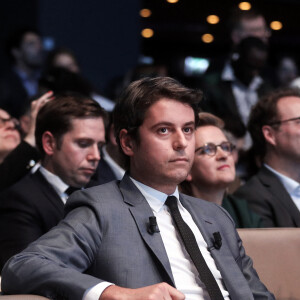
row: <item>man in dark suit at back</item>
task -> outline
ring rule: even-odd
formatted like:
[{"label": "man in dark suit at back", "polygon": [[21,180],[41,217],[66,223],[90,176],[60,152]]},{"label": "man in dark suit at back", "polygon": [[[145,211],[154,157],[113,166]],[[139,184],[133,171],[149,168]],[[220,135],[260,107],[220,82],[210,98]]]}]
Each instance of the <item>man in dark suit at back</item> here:
[{"label": "man in dark suit at back", "polygon": [[276,91],[261,99],[252,110],[249,121],[248,127],[252,137],[253,141],[254,152],[262,165],[259,171],[243,186],[236,191],[235,195],[248,201],[251,208],[263,217],[265,227],[300,227],[300,121],[300,91],[297,89],[285,89]]},{"label": "man in dark suit at back", "polygon": [[184,87],[171,77],[142,78],[130,84],[117,104],[114,113],[114,122],[117,141],[126,158],[126,167],[128,171],[120,181],[114,181],[74,193],[67,202],[65,219],[22,252],[16,255],[7,263],[2,272],[2,290],[6,293],[32,293],[44,295],[52,299],[71,299],[75,300],[100,299],[127,299],[136,300],[152,299],[156,300],[169,299],[177,300],[190,299],[236,300],[247,299],[274,299],[261,282],[252,266],[252,260],[246,255],[231,218],[220,206],[179,193],[177,185],[187,176],[193,162],[195,147],[195,138],[194,131],[198,120],[199,104],[201,93]]},{"label": "man in dark suit at back", "polygon": [[105,142],[104,122],[105,112],[93,99],[77,95],[60,96],[48,103],[39,111],[36,123],[36,143],[42,156],[41,166],[36,172],[25,177],[18,182],[2,192],[0,196],[0,265],[1,269],[8,258],[24,249],[29,243],[37,239],[60,221],[64,215],[64,205],[68,196],[70,188],[82,188],[87,184],[95,171],[100,158],[100,148]]},{"label": "man in dark suit at back", "polygon": [[7,54],[12,64],[10,68],[1,74],[0,79],[0,107],[5,110],[14,117],[18,118],[25,113],[26,109],[30,104],[29,100],[33,97],[37,96],[38,90],[38,82],[43,62],[43,47],[40,35],[34,28],[21,28],[11,33],[7,40],[6,47]]}]

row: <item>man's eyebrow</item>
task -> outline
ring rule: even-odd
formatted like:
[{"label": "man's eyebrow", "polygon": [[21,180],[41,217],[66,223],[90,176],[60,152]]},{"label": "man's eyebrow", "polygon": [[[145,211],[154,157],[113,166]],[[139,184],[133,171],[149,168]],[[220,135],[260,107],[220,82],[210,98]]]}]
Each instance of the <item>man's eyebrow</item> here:
[{"label": "man's eyebrow", "polygon": [[[165,121],[164,121],[162,122],[157,123],[152,126],[151,127],[151,128],[155,128],[161,126],[172,126],[177,125],[171,122]],[[191,125],[195,127],[195,122],[193,121],[189,121],[191,122],[187,122],[183,124],[183,128],[185,126],[189,126]]]}]

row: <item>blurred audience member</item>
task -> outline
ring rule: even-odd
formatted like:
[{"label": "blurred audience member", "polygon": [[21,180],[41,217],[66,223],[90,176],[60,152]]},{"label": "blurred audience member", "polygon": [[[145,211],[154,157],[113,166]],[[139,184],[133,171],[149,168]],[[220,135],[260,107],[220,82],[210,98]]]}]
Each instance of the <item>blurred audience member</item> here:
[{"label": "blurred audience member", "polygon": [[300,167],[300,89],[283,89],[272,93],[260,100],[253,109],[249,121],[249,128],[253,141],[253,148],[257,158],[258,162],[262,165],[258,173],[249,180],[244,186],[240,187],[234,195],[246,199],[252,209],[262,216],[264,220],[264,226],[269,227],[300,227],[300,175],[299,171]]},{"label": "blurred audience member", "polygon": [[46,70],[55,67],[59,67],[64,68],[72,72],[76,73],[80,73],[80,69],[79,64],[75,55],[71,50],[67,48],[62,47],[54,50],[49,53],[46,60],[45,66]]},{"label": "blurred audience member", "polygon": [[232,68],[230,72],[226,73],[216,73],[205,76],[205,88],[207,99],[203,103],[203,109],[212,113],[223,119],[225,123],[225,129],[232,133],[236,138],[244,138],[244,142],[242,147],[245,151],[251,146],[251,140],[247,134],[246,126],[252,106],[257,102],[260,95],[266,93],[270,88],[261,76],[261,73],[266,63],[268,56],[268,50],[266,44],[256,37],[249,37],[242,40],[238,47],[238,57],[231,60],[231,64]]},{"label": "blurred audience member", "polygon": [[289,55],[282,55],[278,60],[275,68],[275,72],[274,87],[279,88],[286,88],[291,86],[293,81],[297,78],[299,74],[298,71],[298,66],[295,58]]},{"label": "blurred audience member", "polygon": [[[64,80],[68,80],[68,88],[70,88],[70,84],[72,80],[73,90],[71,91],[76,91],[84,86],[85,93],[95,100],[107,111],[112,111],[114,107],[115,103],[109,99],[101,95],[92,85],[87,79],[82,76],[78,61],[74,53],[70,49],[63,47],[52,50],[48,55],[46,60],[44,77],[50,76],[54,76],[54,80],[56,81],[56,76],[66,76],[66,78],[58,78],[59,82],[61,79],[61,89],[64,85]],[[69,71],[72,74],[57,74],[57,70],[62,69]],[[88,89],[88,94],[87,93],[86,89]]]},{"label": "blurred audience member", "polygon": [[12,33],[7,42],[7,52],[12,62],[12,68],[1,76],[0,81],[0,107],[5,110],[14,117],[19,118],[24,112],[25,107],[28,105],[30,98],[37,95],[38,89],[38,81],[43,61],[43,48],[41,38],[38,32],[32,29],[25,28]]},{"label": "blurred audience member", "polygon": [[0,184],[0,190],[1,190],[13,184],[27,174],[40,158],[40,156],[36,148],[35,138],[34,134],[35,128],[36,117],[39,110],[45,103],[52,99],[53,92],[51,91],[31,103],[31,109],[26,123],[27,129],[25,136],[23,140],[21,140],[19,129],[19,124],[18,120],[13,118],[4,110],[0,109],[0,175],[1,179]]},{"label": "blurred audience member", "polygon": [[253,9],[247,11],[241,10],[238,8],[234,8],[230,13],[227,23],[230,39],[229,44],[231,41],[231,49],[229,54],[224,54],[223,57],[213,59],[206,73],[209,74],[213,72],[219,72],[225,76],[227,73],[231,73],[233,72],[231,64],[232,59],[236,59],[238,55],[237,52],[237,48],[242,40],[248,37],[255,37],[261,39],[267,45],[271,35],[271,31],[267,26],[265,18],[262,13]]},{"label": "blurred audience member", "polygon": [[77,95],[58,96],[42,107],[37,116],[35,136],[37,146],[41,154],[41,166],[36,172],[25,177],[1,193],[0,198],[0,269],[8,258],[22,250],[30,243],[45,233],[58,223],[64,217],[64,205],[69,194],[75,189],[80,189],[86,185],[95,171],[100,159],[100,148],[105,141],[104,119],[106,114],[96,101],[86,97]]},{"label": "blurred audience member", "polygon": [[208,113],[199,113],[200,122],[195,134],[195,158],[190,172],[187,178],[181,185],[181,189],[183,193],[221,205],[227,210],[235,222],[237,227],[241,228],[254,227],[261,227],[261,218],[250,210],[246,201],[230,195],[226,195],[226,190],[231,183],[235,180],[235,167],[234,158],[232,154],[234,150],[234,145],[229,142],[223,130],[224,124],[222,120]]},{"label": "blurred audience member", "polygon": [[234,47],[238,45],[241,41],[241,40],[251,36],[259,38],[267,44],[271,35],[271,31],[267,26],[265,18],[262,13],[252,9],[250,10],[242,10],[238,8],[234,8],[231,12],[229,20],[230,34],[231,39]]}]

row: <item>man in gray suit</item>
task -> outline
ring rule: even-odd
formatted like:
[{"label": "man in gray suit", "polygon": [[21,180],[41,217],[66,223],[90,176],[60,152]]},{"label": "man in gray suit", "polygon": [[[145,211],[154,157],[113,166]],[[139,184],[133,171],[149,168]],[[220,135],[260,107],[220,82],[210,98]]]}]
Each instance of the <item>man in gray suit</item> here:
[{"label": "man in gray suit", "polygon": [[262,165],[258,173],[254,176],[243,186],[239,188],[235,194],[239,197],[247,200],[252,209],[262,216],[264,220],[264,226],[269,227],[300,227],[300,175],[299,171],[300,165],[300,93],[298,89],[284,89],[272,93],[260,100],[252,110],[249,121],[249,128],[253,141],[254,150]]},{"label": "man in gray suit", "polygon": [[[57,226],[7,263],[2,273],[2,290],[6,293],[35,293],[54,299],[213,299],[274,299],[261,282],[252,266],[252,261],[246,255],[232,219],[220,206],[178,193],[177,185],[186,178],[193,161],[195,142],[194,132],[198,119],[198,105],[201,98],[201,93],[186,88],[172,78],[147,78],[131,83],[115,107],[114,120],[117,140],[125,156],[128,170],[123,179],[74,193],[69,199],[66,208],[66,218]],[[175,226],[165,202],[172,194],[175,205],[194,236],[194,242],[200,250],[214,282],[214,291],[199,278],[203,276],[196,268],[198,261],[194,263]],[[218,297],[208,296],[217,291]]]}]

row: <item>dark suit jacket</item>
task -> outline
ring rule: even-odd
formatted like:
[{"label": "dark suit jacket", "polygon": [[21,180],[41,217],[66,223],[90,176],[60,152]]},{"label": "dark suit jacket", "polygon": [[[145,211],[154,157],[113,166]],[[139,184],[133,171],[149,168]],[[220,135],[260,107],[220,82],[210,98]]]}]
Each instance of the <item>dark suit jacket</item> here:
[{"label": "dark suit jacket", "polygon": [[41,236],[58,223],[64,217],[64,205],[61,199],[52,187],[38,170],[36,173],[26,176],[17,183],[4,191],[0,195],[0,266],[1,270],[7,260],[13,255],[24,249],[27,245]]},{"label": "dark suit jacket", "polygon": [[[6,293],[31,293],[43,295],[52,299],[64,299],[81,300],[85,291],[91,287],[103,281],[109,281],[123,287],[136,288],[151,285],[164,281],[174,286],[174,280],[167,254],[160,233],[149,234],[148,229],[149,216],[153,216],[151,208],[146,200],[126,174],[121,182],[116,181],[74,193],[69,199],[66,206],[67,216],[62,222],[21,253],[13,257],[5,267],[2,274],[2,290]],[[274,299],[259,280],[255,271],[252,266],[252,261],[245,253],[242,243],[235,229],[234,223],[226,211],[219,206],[212,203],[180,194],[180,199],[184,207],[188,210],[203,236],[222,276],[226,287],[232,300],[269,299]],[[218,251],[213,245],[213,234],[218,230],[222,237],[222,246]]]},{"label": "dark suit jacket", "polygon": [[[213,73],[206,76],[203,82],[203,88],[205,99],[201,103],[203,110],[214,114],[222,119],[225,123],[225,128],[229,131],[233,133],[237,137],[243,137],[246,132],[246,127],[241,119],[235,99],[232,89],[232,81],[226,81],[221,78],[221,72],[219,73]],[[262,84],[257,91],[259,97],[266,93],[269,89],[268,85]]]},{"label": "dark suit jacket", "polygon": [[263,217],[263,225],[266,227],[300,227],[300,212],[296,206],[280,181],[272,172],[265,167],[261,167],[260,171],[234,193],[238,197],[246,199],[253,210]]},{"label": "dark suit jacket", "polygon": [[27,174],[31,169],[32,165],[30,165],[30,161],[38,162],[40,157],[39,153],[36,148],[33,147],[23,140],[4,160],[0,165],[0,179],[1,177],[0,186],[0,190],[6,188],[15,183]]},{"label": "dark suit jacket", "polygon": [[97,169],[95,173],[92,177],[90,181],[86,187],[90,187],[106,183],[117,179],[114,173],[111,168],[108,164],[103,158],[103,154],[101,154],[101,159],[99,162]]}]

